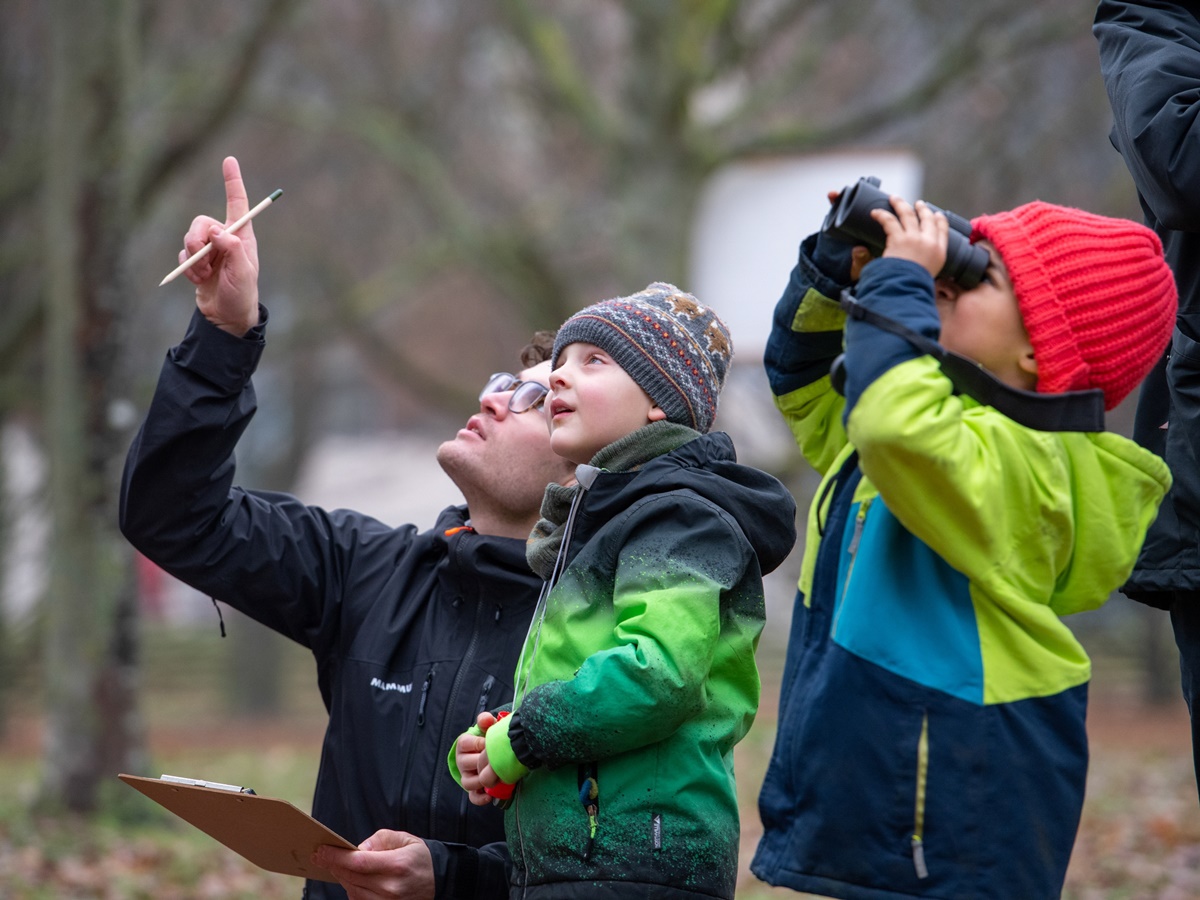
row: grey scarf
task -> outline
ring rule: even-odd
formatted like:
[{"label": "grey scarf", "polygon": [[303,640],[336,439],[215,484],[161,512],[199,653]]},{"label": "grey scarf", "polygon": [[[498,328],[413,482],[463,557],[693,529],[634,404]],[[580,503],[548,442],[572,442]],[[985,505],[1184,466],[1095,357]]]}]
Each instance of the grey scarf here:
[{"label": "grey scarf", "polygon": [[[591,466],[610,472],[616,473],[634,470],[652,459],[671,452],[701,434],[692,428],[665,420],[660,420],[638,429],[601,449],[591,461]],[[567,486],[552,483],[547,486],[541,507],[539,520],[528,538],[526,554],[531,570],[544,579],[550,578],[565,532],[565,525],[572,502],[581,488],[577,483]]]}]

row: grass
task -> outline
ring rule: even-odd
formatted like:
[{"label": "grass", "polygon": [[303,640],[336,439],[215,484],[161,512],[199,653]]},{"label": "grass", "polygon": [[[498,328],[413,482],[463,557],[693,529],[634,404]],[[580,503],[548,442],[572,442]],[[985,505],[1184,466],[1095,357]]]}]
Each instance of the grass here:
[{"label": "grass", "polygon": [[[0,896],[17,900],[57,900],[102,898],[106,900],[196,898],[296,898],[301,887],[298,879],[261,871],[200,832],[119,784],[138,803],[139,811],[134,819],[103,816],[93,819],[36,817],[18,798],[27,793],[36,772],[34,763],[0,756],[0,796],[7,798],[0,806]],[[273,796],[291,794],[302,808],[307,808],[320,734],[311,741],[295,741],[264,748],[205,752],[202,748],[160,755],[165,771],[225,771],[241,775],[247,783],[270,784]]]}]

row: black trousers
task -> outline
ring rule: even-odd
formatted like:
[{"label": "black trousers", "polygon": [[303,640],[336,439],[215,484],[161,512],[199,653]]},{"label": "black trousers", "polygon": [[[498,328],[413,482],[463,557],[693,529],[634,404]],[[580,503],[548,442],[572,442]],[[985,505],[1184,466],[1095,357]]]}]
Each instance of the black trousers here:
[{"label": "black trousers", "polygon": [[1200,793],[1200,722],[1197,705],[1200,694],[1200,592],[1186,591],[1177,591],[1170,612],[1175,639],[1180,655],[1181,683],[1183,695],[1187,704],[1191,721],[1192,747],[1198,789]]}]

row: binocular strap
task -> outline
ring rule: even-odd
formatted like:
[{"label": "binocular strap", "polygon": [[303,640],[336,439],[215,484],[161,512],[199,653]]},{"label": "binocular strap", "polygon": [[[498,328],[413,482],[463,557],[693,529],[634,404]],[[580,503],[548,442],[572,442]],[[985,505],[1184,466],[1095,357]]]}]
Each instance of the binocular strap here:
[{"label": "binocular strap", "polygon": [[868,323],[905,339],[920,351],[936,358],[944,374],[951,380],[957,391],[993,408],[1019,424],[1038,431],[1097,432],[1104,430],[1104,395],[1100,389],[1044,394],[1012,387],[1002,382],[973,360],[949,350],[897,321],[882,315],[860,304],[848,289],[841,292],[840,305],[850,317]]}]

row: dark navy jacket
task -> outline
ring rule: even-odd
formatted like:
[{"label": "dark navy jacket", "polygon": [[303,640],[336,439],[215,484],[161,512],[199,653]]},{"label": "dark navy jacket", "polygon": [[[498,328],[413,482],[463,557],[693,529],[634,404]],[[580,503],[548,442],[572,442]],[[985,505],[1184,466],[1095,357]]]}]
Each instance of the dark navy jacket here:
[{"label": "dark navy jacket", "polygon": [[1131,172],[1147,224],[1159,234],[1179,289],[1179,314],[1168,357],[1147,377],[1140,395],[1134,432],[1137,442],[1165,458],[1175,482],[1146,539],[1140,559],[1123,592],[1150,605],[1169,607],[1174,591],[1200,591],[1200,289],[1200,59],[1200,25],[1194,3],[1105,0],[1099,4],[1093,30],[1098,41],[1102,74],[1115,118],[1111,138]]},{"label": "dark navy jacket", "polygon": [[[507,896],[506,855],[501,811],[472,806],[448,773],[445,761],[452,742],[478,712],[511,700],[513,671],[541,583],[526,564],[524,541],[479,535],[466,527],[466,507],[449,507],[428,532],[411,525],[396,528],[355,512],[310,507],[287,495],[234,487],[234,447],[257,407],[250,379],[264,348],[263,325],[240,340],[214,327],[197,313],[182,343],[169,351],[146,419],[129,452],[121,489],[120,529],[138,550],[176,577],[312,650],[320,689],[329,717],[313,804],[313,816],[355,844],[382,827],[407,831],[426,839],[434,859],[440,898]],[[309,881],[307,897],[345,897],[340,886]]]}]

